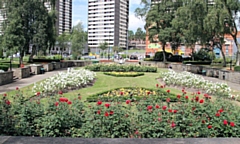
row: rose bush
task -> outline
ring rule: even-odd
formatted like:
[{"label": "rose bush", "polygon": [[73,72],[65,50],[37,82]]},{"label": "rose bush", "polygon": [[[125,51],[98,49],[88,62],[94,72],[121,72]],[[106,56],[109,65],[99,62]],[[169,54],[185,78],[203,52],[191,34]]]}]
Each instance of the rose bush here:
[{"label": "rose bush", "polygon": [[90,83],[95,79],[96,75],[96,73],[88,70],[82,69],[78,69],[80,70],[72,70],[68,72],[60,72],[57,74],[47,79],[46,79],[38,84],[35,83],[32,89],[33,92],[35,93],[40,92],[47,95],[53,95],[55,94],[61,90],[67,90],[68,88],[73,89],[80,88]]},{"label": "rose bush", "polygon": [[[112,138],[131,138],[135,137],[140,138],[177,138],[200,137],[240,137],[240,117],[239,112],[240,108],[229,101],[223,100],[220,98],[216,101],[212,101],[211,97],[207,94],[201,97],[199,92],[190,97],[183,89],[181,94],[175,95],[177,102],[172,102],[171,98],[161,99],[155,99],[149,96],[139,101],[132,101],[128,99],[124,102],[115,101],[111,102],[104,102],[100,99],[93,103],[83,103],[80,96],[72,100],[64,97],[60,94],[55,97],[49,97],[45,104],[38,99],[24,102],[20,90],[16,90],[16,95],[11,97],[5,94],[1,95],[0,104],[0,135],[34,136],[55,137],[61,137]],[[170,90],[166,94],[171,95]]]},{"label": "rose bush", "polygon": [[168,72],[162,72],[160,73],[160,77],[166,84],[167,85],[176,85],[184,87],[200,89],[204,90],[205,92],[209,94],[213,94],[217,96],[220,96],[227,97],[231,96],[231,88],[225,83],[212,82],[204,79],[203,77],[193,74],[189,72],[183,71],[185,72],[178,73],[173,70],[169,70]]}]

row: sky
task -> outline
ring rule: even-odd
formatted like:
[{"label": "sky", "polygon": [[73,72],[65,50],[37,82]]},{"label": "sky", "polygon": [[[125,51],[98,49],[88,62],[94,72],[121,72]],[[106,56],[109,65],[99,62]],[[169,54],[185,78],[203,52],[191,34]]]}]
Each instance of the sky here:
[{"label": "sky", "polygon": [[[82,22],[84,26],[84,29],[87,30],[87,20],[88,14],[87,16],[88,10],[88,0],[73,0],[73,8],[72,17],[73,15],[72,22],[73,26],[80,22]],[[140,27],[144,32],[144,27],[145,23],[144,21],[136,17],[135,16],[134,12],[137,7],[140,7],[140,4],[141,0],[130,0],[130,4],[129,19],[129,30],[133,30],[134,32]]]}]

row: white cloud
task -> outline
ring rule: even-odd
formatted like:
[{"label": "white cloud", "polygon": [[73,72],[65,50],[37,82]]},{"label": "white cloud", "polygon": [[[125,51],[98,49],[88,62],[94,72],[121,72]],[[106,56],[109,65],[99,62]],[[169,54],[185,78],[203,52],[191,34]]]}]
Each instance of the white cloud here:
[{"label": "white cloud", "polygon": [[144,30],[145,21],[139,18],[137,18],[133,12],[130,12],[129,15],[129,30],[133,30],[135,32],[139,27],[143,29],[141,30]]}]

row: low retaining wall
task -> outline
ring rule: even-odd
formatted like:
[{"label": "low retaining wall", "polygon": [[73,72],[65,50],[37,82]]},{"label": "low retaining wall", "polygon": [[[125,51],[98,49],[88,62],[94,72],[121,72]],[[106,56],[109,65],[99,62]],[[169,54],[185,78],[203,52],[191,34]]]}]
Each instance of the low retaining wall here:
[{"label": "low retaining wall", "polygon": [[13,71],[8,72],[0,73],[0,85],[8,84],[9,83],[13,82]]},{"label": "low retaining wall", "polygon": [[33,74],[37,75],[41,73],[41,68],[43,68],[43,65],[30,65],[31,71]]},{"label": "low retaining wall", "polygon": [[43,67],[45,70],[46,71],[52,71],[53,69],[53,63],[47,63],[49,64],[44,64]]},{"label": "low retaining wall", "polygon": [[211,77],[219,78],[220,79],[235,83],[240,84],[240,72],[236,72],[232,71],[223,70],[215,68],[201,66],[188,64],[172,64],[160,62],[156,62],[145,61],[141,62],[141,65],[146,66],[151,66],[161,68],[168,68],[171,64],[172,69],[176,70],[185,71],[191,72],[197,74],[203,74],[203,72],[204,72],[206,76]]},{"label": "low retaining wall", "polygon": [[51,63],[53,64],[53,70],[56,70],[61,68],[61,62],[55,62]]},{"label": "low retaining wall", "polygon": [[92,61],[82,61],[78,60],[80,61],[70,61],[73,62],[73,66],[78,67],[84,67],[85,66],[93,64],[92,63]]},{"label": "low retaining wall", "polygon": [[14,71],[13,75],[19,79],[30,77],[30,74],[31,68],[29,66],[22,68],[18,68]]}]

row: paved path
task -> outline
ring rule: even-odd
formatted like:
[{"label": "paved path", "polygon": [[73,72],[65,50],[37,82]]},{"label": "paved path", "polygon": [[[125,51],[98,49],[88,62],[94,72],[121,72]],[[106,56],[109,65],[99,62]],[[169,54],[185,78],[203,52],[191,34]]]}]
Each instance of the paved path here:
[{"label": "paved path", "polygon": [[17,87],[21,88],[29,85],[42,80],[52,76],[58,73],[59,72],[63,71],[67,71],[67,68],[62,68],[64,69],[60,69],[48,72],[45,72],[45,74],[35,75],[33,75],[30,77],[18,80],[18,79],[16,80],[12,83],[0,86],[0,94],[2,94],[8,91],[11,91],[16,89],[16,87]]}]

